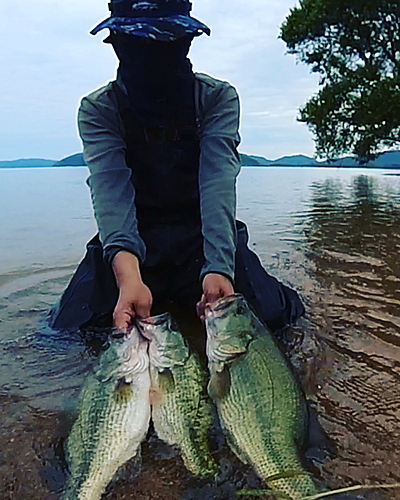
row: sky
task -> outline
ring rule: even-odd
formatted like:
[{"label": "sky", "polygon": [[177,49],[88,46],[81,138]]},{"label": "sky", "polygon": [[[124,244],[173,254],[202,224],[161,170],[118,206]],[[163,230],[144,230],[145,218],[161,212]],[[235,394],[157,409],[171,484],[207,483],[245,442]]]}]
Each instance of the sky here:
[{"label": "sky", "polygon": [[[0,160],[23,158],[45,158],[57,160],[82,150],[76,124],[76,115],[81,97],[115,79],[117,62],[111,46],[102,43],[109,30],[105,30],[93,37],[88,33],[97,23],[108,16],[107,0],[0,0],[0,31],[2,35],[0,46]],[[279,39],[279,28],[291,9],[296,5],[296,0],[193,0],[192,15],[211,27],[211,38],[204,35],[195,39],[189,55],[195,70],[232,83],[239,93],[241,104],[241,139],[240,152],[274,159],[287,155],[304,154],[312,157],[314,153],[313,137],[306,125],[297,121],[298,110],[318,89],[318,77],[312,74],[307,66],[296,62],[295,56],[287,54],[284,42]]]}]

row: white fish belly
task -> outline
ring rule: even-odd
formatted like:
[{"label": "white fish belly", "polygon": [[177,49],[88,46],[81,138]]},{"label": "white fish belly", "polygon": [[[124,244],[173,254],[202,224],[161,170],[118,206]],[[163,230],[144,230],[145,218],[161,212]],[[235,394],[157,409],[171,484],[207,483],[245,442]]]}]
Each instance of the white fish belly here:
[{"label": "white fish belly", "polygon": [[93,376],[83,391],[81,398],[80,414],[72,429],[67,442],[67,459],[71,474],[66,496],[66,500],[98,500],[119,467],[136,455],[139,446],[147,433],[150,417],[150,402],[149,398],[150,382],[149,372],[145,372],[137,376],[132,384],[128,386],[127,391],[131,391],[130,397],[117,397],[114,388],[110,382],[102,383]]}]

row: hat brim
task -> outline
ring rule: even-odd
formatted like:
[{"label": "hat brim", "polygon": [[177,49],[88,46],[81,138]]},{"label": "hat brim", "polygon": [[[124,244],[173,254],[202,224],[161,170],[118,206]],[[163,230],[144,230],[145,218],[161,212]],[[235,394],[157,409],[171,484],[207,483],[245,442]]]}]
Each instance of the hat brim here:
[{"label": "hat brim", "polygon": [[204,24],[195,18],[185,15],[178,14],[167,17],[153,18],[144,18],[120,17],[114,16],[103,21],[90,31],[93,36],[102,30],[107,28],[113,31],[136,36],[162,41],[173,41],[189,34],[196,36],[205,33],[210,36],[211,30]]}]

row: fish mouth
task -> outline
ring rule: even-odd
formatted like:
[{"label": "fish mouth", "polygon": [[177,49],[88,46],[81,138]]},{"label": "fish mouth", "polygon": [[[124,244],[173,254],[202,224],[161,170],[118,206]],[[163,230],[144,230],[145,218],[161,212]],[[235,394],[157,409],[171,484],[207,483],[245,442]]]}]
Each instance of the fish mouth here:
[{"label": "fish mouth", "polygon": [[145,340],[147,341],[149,339],[143,339],[141,336],[141,332],[136,325],[135,325],[126,330],[124,329],[113,328],[109,333],[109,339],[112,344],[118,349],[123,346],[130,344],[130,345],[135,344],[137,338],[139,344]]},{"label": "fish mouth", "polygon": [[126,329],[112,328],[109,332],[109,338],[113,340],[125,340],[129,339],[133,334],[134,336],[134,330],[138,330],[133,326]]},{"label": "fish mouth", "polygon": [[238,293],[236,293],[222,298],[212,303],[206,305],[206,311],[211,312],[221,312],[230,307],[234,303],[243,299],[243,295]]},{"label": "fish mouth", "polygon": [[123,339],[129,335],[128,331],[121,330],[117,329],[115,329],[110,332],[110,338],[118,340]]},{"label": "fish mouth", "polygon": [[138,326],[143,325],[148,325],[159,326],[167,322],[169,318],[171,318],[170,314],[171,313],[167,312],[155,316],[151,316],[144,319],[141,319],[137,321]]},{"label": "fish mouth", "polygon": [[152,341],[154,336],[153,332],[156,327],[164,326],[164,330],[178,331],[179,329],[177,324],[174,320],[169,312],[167,312],[155,316],[151,316],[147,318],[143,319],[137,320],[137,326],[141,334],[148,340]]}]

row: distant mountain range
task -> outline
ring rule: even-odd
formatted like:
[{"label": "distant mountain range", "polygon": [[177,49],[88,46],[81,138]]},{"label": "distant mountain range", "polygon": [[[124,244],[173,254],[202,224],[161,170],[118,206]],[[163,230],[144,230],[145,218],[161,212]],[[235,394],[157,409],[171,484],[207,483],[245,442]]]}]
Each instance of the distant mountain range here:
[{"label": "distant mountain range", "polygon": [[78,153],[62,159],[63,160],[53,160],[34,158],[12,160],[10,161],[0,161],[0,168],[35,168],[42,167],[40,168],[51,167],[79,166],[86,166],[82,153]]},{"label": "distant mountain range", "polygon": [[0,168],[22,168],[43,167],[51,167],[55,166],[56,161],[52,160],[41,159],[35,158],[29,158],[27,159],[22,159],[7,161],[0,161]]},{"label": "distant mountain range", "polygon": [[[358,161],[355,157],[345,157],[340,159],[328,161],[319,161],[304,155],[285,156],[275,160],[269,160],[261,156],[257,156],[244,154],[240,153],[240,158],[242,166],[263,167],[333,167],[338,168],[343,167],[354,168],[358,167],[400,169],[400,151],[388,151],[378,156],[378,158],[364,165],[360,165]],[[0,168],[17,168],[50,167],[67,167],[86,166],[82,153],[77,153],[59,160],[55,160],[39,159],[35,158],[31,159],[21,159],[9,161],[0,161]]]},{"label": "distant mountain range", "polygon": [[324,161],[318,161],[305,155],[285,156],[275,160],[269,160],[263,157],[259,156],[240,154],[242,166],[278,167],[328,167],[341,168],[339,167],[355,168],[359,167],[376,168],[400,169],[400,151],[389,151],[379,155],[376,159],[361,166],[356,157],[344,157],[336,160]]}]

